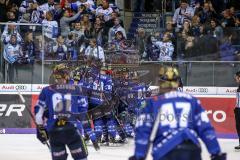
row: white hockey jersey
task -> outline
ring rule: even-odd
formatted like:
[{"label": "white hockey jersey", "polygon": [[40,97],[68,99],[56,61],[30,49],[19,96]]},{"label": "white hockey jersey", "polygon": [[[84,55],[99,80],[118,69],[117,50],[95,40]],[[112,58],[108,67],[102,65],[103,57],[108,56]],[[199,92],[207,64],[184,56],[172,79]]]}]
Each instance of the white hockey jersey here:
[{"label": "white hockey jersey", "polygon": [[10,41],[12,34],[15,34],[17,38],[17,43],[21,43],[23,40],[17,29],[17,28],[11,31],[9,30],[7,25],[6,25],[3,32],[1,36],[1,40],[4,44],[8,44]]},{"label": "white hockey jersey", "polygon": [[23,13],[27,13],[27,10],[30,6],[30,4],[37,3],[37,1],[35,0],[26,0],[22,1],[22,2],[19,8],[19,12],[23,14]]},{"label": "white hockey jersey", "polygon": [[47,3],[44,4],[38,7],[38,11],[39,10],[45,13],[49,11],[55,10],[55,6],[54,5],[50,5]]},{"label": "white hockey jersey", "polygon": [[160,51],[158,60],[161,61],[172,61],[172,56],[174,51],[174,47],[172,43],[173,42],[166,42],[158,41],[157,43],[156,41],[156,46],[158,47]]},{"label": "white hockey jersey", "polygon": [[91,56],[99,59],[103,62],[105,62],[105,58],[104,51],[102,47],[98,46],[98,49],[97,47],[93,48],[90,46],[88,46],[85,51],[85,55],[91,57]]},{"label": "white hockey jersey", "polygon": [[106,9],[102,9],[104,8],[101,6],[99,6],[96,10],[96,16],[101,15],[105,16],[104,17],[105,22],[109,20],[110,20],[111,16],[111,14],[113,11],[114,10],[110,7]]},{"label": "white hockey jersey", "polygon": [[58,33],[58,25],[57,21],[47,21],[45,18],[42,22],[43,26],[44,35],[49,38],[52,39],[56,38],[56,37]]},{"label": "white hockey jersey", "polygon": [[76,1],[76,2],[72,4],[76,4],[79,8],[81,5],[88,5],[90,10],[93,10],[93,6],[95,5],[93,1],[94,0],[88,0],[85,2]]}]

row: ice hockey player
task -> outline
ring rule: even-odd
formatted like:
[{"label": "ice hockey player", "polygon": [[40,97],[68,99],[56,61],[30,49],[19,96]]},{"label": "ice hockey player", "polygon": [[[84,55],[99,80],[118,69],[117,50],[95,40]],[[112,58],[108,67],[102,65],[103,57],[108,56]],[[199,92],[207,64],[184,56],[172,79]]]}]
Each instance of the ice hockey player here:
[{"label": "ice hockey player", "polygon": [[[88,98],[89,98],[87,94],[87,96],[83,96],[79,97],[79,100],[78,100],[80,104],[78,106],[78,111],[83,114],[81,114],[80,122],[78,123],[77,124],[80,131],[84,137],[85,142],[86,142],[90,139],[95,149],[95,150],[99,150],[100,148],[97,141],[96,135],[93,129],[91,128],[91,124],[90,119],[88,113],[88,105],[89,107]],[[89,85],[85,79],[85,77],[84,75],[86,74],[82,68],[77,67],[73,72],[72,78],[70,84],[78,85],[79,86],[83,88],[85,88],[85,90],[88,90]]]},{"label": "ice hockey player", "polygon": [[[88,153],[86,147],[78,130],[75,123],[77,121],[77,117],[73,115],[80,113],[78,112],[79,98],[83,93],[82,89],[77,86],[68,84],[69,76],[69,71],[65,64],[59,64],[54,68],[52,77],[55,79],[55,84],[45,87],[41,92],[37,103],[35,107],[35,117],[37,125],[37,137],[43,144],[47,141],[49,136],[49,141],[51,148],[51,154],[53,160],[67,160],[68,155],[66,151],[66,146],[68,147],[74,160],[87,160]],[[45,126],[43,115],[45,110],[48,110],[47,121]]]},{"label": "ice hockey player", "polygon": [[[111,76],[107,75],[106,72],[106,68],[103,66],[100,70],[96,68],[91,72],[93,79],[91,96],[90,97],[90,104],[91,108],[97,108],[92,115],[93,115],[94,122],[95,132],[99,141],[107,145],[108,145],[109,139],[108,140],[109,136],[112,142],[115,142],[115,139],[117,135],[116,124],[114,120],[114,116],[113,116],[111,100],[112,88],[112,80]],[[105,115],[103,116],[98,117],[100,116],[99,115]]]},{"label": "ice hockey player", "polygon": [[151,153],[154,160],[201,160],[201,147],[198,138],[202,139],[211,155],[211,160],[226,160],[226,154],[222,153],[213,128],[210,123],[206,114],[200,103],[200,101],[188,94],[177,91],[179,74],[176,68],[168,66],[162,66],[159,71],[159,83],[160,95],[158,96],[150,97],[147,101],[146,106],[143,113],[138,117],[136,125],[135,150],[134,155],[128,159],[131,160],[144,160]]},{"label": "ice hockey player", "polygon": [[236,125],[236,129],[238,134],[239,140],[239,145],[235,147],[236,150],[240,150],[240,71],[238,71],[235,75],[235,80],[239,86],[238,87],[236,95],[236,105],[234,110]]}]

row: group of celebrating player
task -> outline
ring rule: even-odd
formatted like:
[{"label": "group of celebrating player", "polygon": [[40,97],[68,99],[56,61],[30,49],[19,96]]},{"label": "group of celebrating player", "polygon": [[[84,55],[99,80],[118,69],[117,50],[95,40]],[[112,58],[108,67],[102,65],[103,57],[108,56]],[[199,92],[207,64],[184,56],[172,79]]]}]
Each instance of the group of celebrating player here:
[{"label": "group of celebrating player", "polygon": [[114,70],[109,70],[105,69],[93,61],[94,62],[82,67],[78,67],[73,70],[66,64],[60,64],[55,66],[51,77],[52,84],[44,88],[39,95],[39,99],[35,107],[35,120],[37,124],[37,136],[40,141],[45,144],[49,141],[53,160],[67,160],[66,144],[67,145],[74,160],[87,160],[88,153],[85,142],[90,140],[96,150],[99,150],[99,144],[114,144],[125,143],[127,137],[135,137],[135,152],[133,156],[128,159],[132,160],[143,160],[148,158],[150,152],[154,160],[201,160],[201,148],[198,139],[199,136],[206,145],[212,160],[226,160],[226,154],[222,153],[213,129],[204,110],[197,99],[185,93],[178,91],[180,83],[180,79],[178,71],[176,67],[168,66],[162,66],[159,71],[158,75],[159,79],[159,94],[152,97],[149,90],[149,86],[143,83],[139,83],[136,70],[132,72],[125,68]]},{"label": "group of celebrating player", "polygon": [[[116,145],[125,143],[128,137],[134,137],[134,118],[140,111],[146,94],[147,86],[136,81],[136,72],[130,72],[127,68],[119,69],[113,71],[103,67],[95,61],[88,63],[88,66],[77,67],[71,72],[72,68],[65,64],[60,64],[55,66],[50,80],[52,84],[41,91],[38,102],[35,107],[36,123],[38,124],[37,131],[38,138],[45,144],[49,137],[53,159],[66,158],[66,152],[64,144],[68,144],[71,151],[74,151],[73,157],[78,154],[75,150],[80,148],[86,144],[82,141],[73,141],[75,137],[70,138],[65,130],[70,130],[69,132],[74,135],[81,137],[86,141],[90,140],[97,151],[99,148],[99,144],[107,145],[112,144]],[[67,136],[67,142],[58,142],[60,141],[65,139],[60,137],[56,145],[55,141],[59,133],[62,137]],[[70,148],[74,145],[73,149]]]}]

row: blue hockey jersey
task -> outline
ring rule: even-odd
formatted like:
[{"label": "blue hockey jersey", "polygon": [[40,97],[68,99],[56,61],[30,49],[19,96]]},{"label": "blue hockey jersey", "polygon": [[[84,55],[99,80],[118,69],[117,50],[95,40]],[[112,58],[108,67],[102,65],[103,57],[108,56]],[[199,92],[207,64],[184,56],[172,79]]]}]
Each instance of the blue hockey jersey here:
[{"label": "blue hockey jersey", "polygon": [[90,103],[97,105],[98,105],[102,104],[105,100],[109,100],[111,99],[112,85],[113,85],[111,76],[105,75],[100,74],[100,75],[94,77],[93,82],[90,87],[92,91],[91,90],[90,99]]},{"label": "blue hockey jersey", "polygon": [[138,117],[136,125],[135,150],[135,157],[140,158],[145,157],[149,143],[149,138],[153,129],[154,122],[158,120],[158,126],[156,131],[156,135],[153,141],[153,145],[152,154],[154,160],[159,160],[170,151],[185,140],[190,140],[197,145],[199,145],[198,136],[202,139],[206,146],[210,154],[215,154],[220,153],[220,148],[216,138],[214,130],[210,123],[205,110],[201,107],[200,101],[188,94],[176,91],[172,91],[161,96],[157,96],[153,97],[147,99],[146,107],[140,116]]},{"label": "blue hockey jersey", "polygon": [[45,87],[41,92],[39,96],[39,99],[35,107],[36,115],[36,123],[39,124],[43,124],[43,119],[42,121],[43,114],[43,110],[48,110],[47,121],[47,125],[46,127],[48,131],[51,131],[54,127],[56,123],[58,120],[63,118],[67,121],[74,124],[74,126],[77,121],[77,119],[76,115],[87,110],[88,107],[87,96],[85,96],[85,92],[84,89],[78,86],[69,84],[65,84],[61,85],[53,85]]}]

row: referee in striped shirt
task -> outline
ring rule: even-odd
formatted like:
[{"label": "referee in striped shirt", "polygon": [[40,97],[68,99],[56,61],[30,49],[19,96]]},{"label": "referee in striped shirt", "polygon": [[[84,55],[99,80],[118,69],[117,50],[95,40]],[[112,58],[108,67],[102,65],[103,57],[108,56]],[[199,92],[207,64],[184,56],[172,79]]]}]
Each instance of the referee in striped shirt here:
[{"label": "referee in striped shirt", "polygon": [[235,147],[236,150],[240,150],[240,71],[238,71],[235,75],[235,80],[239,86],[238,87],[236,94],[236,105],[234,110],[236,125],[236,129],[238,134],[239,140],[239,145]]}]

